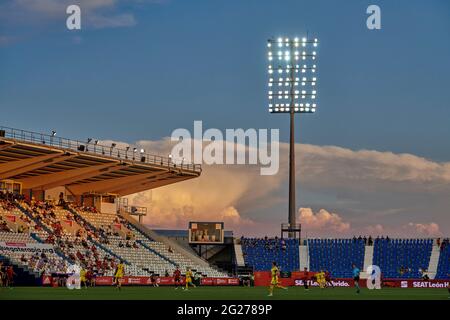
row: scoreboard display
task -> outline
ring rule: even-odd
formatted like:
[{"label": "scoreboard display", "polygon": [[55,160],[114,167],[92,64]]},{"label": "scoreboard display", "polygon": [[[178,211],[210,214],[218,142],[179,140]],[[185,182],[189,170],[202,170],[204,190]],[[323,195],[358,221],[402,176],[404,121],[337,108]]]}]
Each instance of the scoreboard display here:
[{"label": "scoreboard display", "polygon": [[220,244],[224,243],[224,222],[189,222],[189,243],[194,244]]}]

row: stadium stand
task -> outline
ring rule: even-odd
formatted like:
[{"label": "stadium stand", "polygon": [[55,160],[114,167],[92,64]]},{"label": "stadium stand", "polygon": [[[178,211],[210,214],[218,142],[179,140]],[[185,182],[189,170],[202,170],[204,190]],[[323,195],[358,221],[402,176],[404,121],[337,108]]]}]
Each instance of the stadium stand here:
[{"label": "stadium stand", "polygon": [[253,267],[254,271],[270,270],[272,262],[275,260],[282,271],[293,271],[298,270],[299,262],[299,243],[298,239],[280,239],[276,238],[272,239],[267,238],[263,239],[249,238],[241,238],[242,251],[246,265]]},{"label": "stadium stand", "polygon": [[312,239],[308,241],[310,260],[310,269],[316,271],[322,270],[331,272],[334,277],[350,278],[352,275],[351,267],[353,263],[358,267],[362,269],[364,261],[364,250],[365,244],[362,239]]},{"label": "stadium stand", "polygon": [[[30,252],[23,253],[4,251],[0,249],[0,257],[6,258],[15,265],[19,266],[29,273],[33,273],[38,278],[44,271],[51,273],[61,272],[66,269],[66,261],[55,253],[46,253],[41,255]],[[4,232],[0,232],[0,241],[4,242],[25,243],[38,243],[30,235],[21,233]]]},{"label": "stadium stand", "polygon": [[[190,258],[160,240],[156,240],[140,229],[130,217],[125,218],[117,214],[99,213],[93,208],[65,204],[60,206],[48,201],[29,201],[20,196],[0,192],[0,242],[36,244],[41,243],[51,245],[55,251],[40,255],[29,252],[22,253],[0,250],[0,259],[7,260],[28,273],[37,277],[44,273],[54,273],[63,272],[70,263],[76,262],[100,275],[111,276],[120,259],[126,263],[126,275],[141,276],[171,274],[177,265],[182,271],[189,267],[203,276],[224,277],[228,275],[213,268],[207,264],[202,264]],[[368,259],[381,268],[384,278],[396,278],[409,279],[422,278],[429,265],[433,244],[440,249],[435,279],[448,279],[450,271],[450,247],[448,239],[442,241],[430,239],[373,239],[352,238],[354,239],[310,239],[303,243],[309,259],[310,271],[327,270],[336,278],[350,278],[352,262],[361,268]],[[271,238],[241,238],[239,242],[246,267],[250,267],[255,271],[269,270],[272,262],[276,260],[282,271],[296,271],[300,268],[299,240]],[[372,259],[367,256],[367,248],[373,249]]]},{"label": "stadium stand", "polygon": [[449,239],[445,239],[442,243],[438,244],[440,245],[440,254],[439,259],[436,276],[435,279],[449,279],[450,277],[450,243]]},{"label": "stadium stand", "polygon": [[[15,264],[23,266],[38,273],[47,272],[59,272],[67,267],[68,263],[77,262],[86,268],[94,270],[97,275],[112,276],[116,265],[122,260],[127,264],[126,274],[134,276],[164,275],[167,271],[171,274],[177,266],[184,270],[188,267],[204,276],[217,277],[229,276],[210,267],[197,265],[192,261],[164,244],[156,241],[142,233],[118,215],[99,213],[92,208],[73,206],[57,206],[50,202],[36,201],[26,201],[21,198],[7,199],[3,196],[0,201],[0,224],[2,228],[0,234],[0,242],[43,243],[52,245],[55,250],[54,254],[44,259],[38,259],[32,255],[22,255],[0,252],[1,255],[9,259]],[[25,226],[17,232],[19,224]],[[8,224],[5,217],[9,217]]]},{"label": "stadium stand", "polygon": [[382,271],[383,277],[388,278],[401,278],[406,279],[421,278],[422,274],[421,270],[426,270],[428,267],[433,243],[433,239],[376,239],[374,245],[374,256],[373,263],[379,266]]}]

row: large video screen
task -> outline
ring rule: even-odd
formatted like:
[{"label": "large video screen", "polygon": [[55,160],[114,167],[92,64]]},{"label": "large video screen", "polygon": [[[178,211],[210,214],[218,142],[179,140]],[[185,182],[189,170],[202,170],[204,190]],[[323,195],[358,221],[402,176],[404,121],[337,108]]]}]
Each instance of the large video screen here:
[{"label": "large video screen", "polygon": [[189,243],[196,244],[220,244],[224,242],[224,222],[189,222]]}]

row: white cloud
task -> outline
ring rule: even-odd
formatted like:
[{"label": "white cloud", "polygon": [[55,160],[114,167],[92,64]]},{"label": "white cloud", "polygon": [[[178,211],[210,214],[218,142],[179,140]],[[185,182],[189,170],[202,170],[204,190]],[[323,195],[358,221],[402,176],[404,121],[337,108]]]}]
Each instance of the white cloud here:
[{"label": "white cloud", "polygon": [[415,233],[419,236],[426,236],[433,237],[442,236],[442,232],[441,232],[438,224],[433,222],[427,223],[413,223],[411,222],[403,228],[407,229],[405,233],[411,233],[409,232]]},{"label": "white cloud", "polygon": [[[303,231],[320,236],[325,236],[330,233],[337,235],[379,234],[403,236],[425,234],[450,233],[450,222],[448,218],[450,183],[450,164],[436,162],[409,154],[398,154],[366,150],[356,151],[339,147],[306,145],[296,145],[298,162],[297,177],[301,195],[300,201],[303,206],[311,208],[325,208],[316,212],[311,209],[301,209],[299,213],[303,223]],[[186,228],[190,219],[212,221],[228,218],[228,227],[239,228],[253,235],[278,234],[280,224],[287,221],[287,160],[288,145],[284,143],[280,147],[280,172],[273,176],[259,176],[259,166],[231,166],[221,165],[203,166],[202,177],[153,190],[153,210],[146,222],[156,226]],[[173,145],[167,138],[159,141],[137,141],[138,145],[153,154],[168,155]],[[141,205],[149,204],[148,191],[131,197]],[[422,224],[426,212],[426,221],[434,221],[435,225]],[[246,219],[254,225],[241,223]],[[405,227],[410,221],[414,226]]]},{"label": "white cloud", "polygon": [[321,209],[315,214],[311,208],[299,208],[299,221],[302,225],[302,229],[307,230],[308,235],[318,235],[322,234],[331,235],[347,235],[350,230],[350,223],[344,221],[342,217],[339,214],[330,212],[324,209]]}]

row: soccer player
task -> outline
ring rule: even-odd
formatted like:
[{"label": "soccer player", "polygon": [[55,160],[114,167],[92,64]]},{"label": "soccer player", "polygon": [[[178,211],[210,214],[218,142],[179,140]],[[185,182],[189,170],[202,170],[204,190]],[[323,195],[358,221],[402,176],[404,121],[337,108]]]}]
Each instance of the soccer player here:
[{"label": "soccer player", "polygon": [[[449,293],[449,294],[448,298],[450,299],[450,283],[449,283],[447,288]],[[447,274],[448,277],[450,277],[450,274]]]},{"label": "soccer player", "polygon": [[184,290],[190,290],[188,289],[189,285],[190,285],[194,287],[196,287],[196,286],[192,281],[193,274],[190,268],[187,268],[186,277],[186,289]]},{"label": "soccer player", "polygon": [[2,287],[4,285],[3,280],[4,275],[3,270],[3,262],[0,261],[0,287]]},{"label": "soccer player", "polygon": [[[173,276],[175,285],[175,289],[178,289],[181,284],[181,272],[177,266],[174,272],[173,271]],[[184,291],[184,287],[181,286],[181,287]]]},{"label": "soccer player", "polygon": [[82,268],[80,271],[80,282],[82,286],[84,283],[84,287],[87,289],[87,280],[86,276],[87,272],[86,269]]},{"label": "soccer player", "polygon": [[159,285],[158,285],[156,276],[153,272],[150,276],[150,281],[153,287],[159,287]]},{"label": "soccer player", "polygon": [[287,290],[287,288],[280,285],[279,280],[279,270],[275,261],[272,263],[271,274],[271,283],[269,287],[269,295],[267,296],[273,296],[273,291],[274,287],[275,287]]},{"label": "soccer player", "polygon": [[115,284],[118,289],[121,290],[121,284],[123,276],[124,276],[125,269],[122,259],[119,264],[117,266],[115,271],[113,284]]},{"label": "soccer player", "polygon": [[329,271],[325,271],[325,279],[327,288],[329,286],[330,286],[334,289],[335,288],[333,283],[332,280],[331,273]]},{"label": "soccer player", "polygon": [[309,291],[308,282],[309,278],[309,274],[308,269],[306,266],[304,269],[303,279],[303,283],[305,291]]},{"label": "soccer player", "polygon": [[352,265],[353,271],[352,270],[354,282],[357,289],[356,293],[359,294],[360,292],[360,288],[359,284],[360,278],[360,269],[356,267],[357,266],[353,263]]},{"label": "soccer player", "polygon": [[323,289],[325,288],[326,283],[325,274],[323,270],[320,271],[320,272],[316,274],[316,278],[317,282],[318,283],[320,288]]},{"label": "soccer player", "polygon": [[11,290],[14,283],[14,275],[16,275],[16,273],[14,271],[12,266],[11,265],[6,268],[6,282],[5,286],[8,286]]}]

